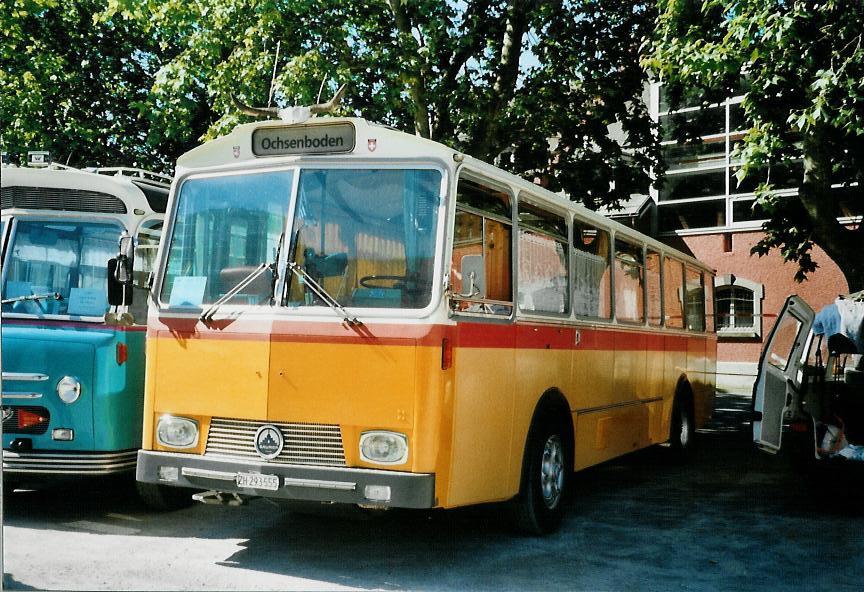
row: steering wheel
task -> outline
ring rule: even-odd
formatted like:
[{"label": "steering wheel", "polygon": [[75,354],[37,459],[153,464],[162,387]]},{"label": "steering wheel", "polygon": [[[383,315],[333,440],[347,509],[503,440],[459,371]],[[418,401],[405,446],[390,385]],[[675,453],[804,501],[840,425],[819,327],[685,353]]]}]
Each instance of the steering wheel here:
[{"label": "steering wheel", "polygon": [[[377,288],[401,288],[402,286],[401,282],[407,281],[408,277],[403,275],[368,275],[359,279],[359,284],[364,287],[372,289]],[[393,284],[385,286],[375,284],[380,281],[391,282],[397,282]]]}]

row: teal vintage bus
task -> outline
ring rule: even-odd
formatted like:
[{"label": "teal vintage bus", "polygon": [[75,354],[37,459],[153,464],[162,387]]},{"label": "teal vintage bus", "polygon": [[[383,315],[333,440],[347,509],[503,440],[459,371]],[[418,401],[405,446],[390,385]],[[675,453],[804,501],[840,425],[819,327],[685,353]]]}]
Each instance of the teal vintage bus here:
[{"label": "teal vintage bus", "polygon": [[[156,254],[170,185],[170,177],[127,168],[80,170],[56,165],[2,168],[2,400],[3,492],[8,495],[21,486],[75,477],[133,473],[141,440],[146,314],[146,284]],[[130,282],[120,287],[128,294],[122,306],[109,306],[107,262],[117,255],[120,236],[132,236],[136,245],[128,257],[132,262]]]}]

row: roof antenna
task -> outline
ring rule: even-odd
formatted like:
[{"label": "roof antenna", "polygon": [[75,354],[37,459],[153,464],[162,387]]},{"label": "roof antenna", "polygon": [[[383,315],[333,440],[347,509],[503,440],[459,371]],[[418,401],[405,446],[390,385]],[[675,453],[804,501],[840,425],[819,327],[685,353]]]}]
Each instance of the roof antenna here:
[{"label": "roof antenna", "polygon": [[330,100],[325,103],[319,103],[309,106],[295,106],[286,108],[268,107],[264,108],[258,107],[251,107],[240,101],[235,95],[231,95],[233,101],[237,109],[243,113],[257,117],[271,117],[276,116],[284,122],[291,124],[301,123],[307,120],[313,115],[332,112],[340,103],[347,85],[343,83]]},{"label": "roof antenna", "polygon": [[268,108],[271,106],[275,88],[275,79],[278,60],[281,44],[281,40],[277,42],[277,46],[274,59],[274,63],[272,73],[270,90],[268,100]]},{"label": "roof antenna", "polygon": [[321,85],[319,87],[319,91],[316,99],[316,103],[320,103],[322,93],[325,85],[326,79],[325,77],[322,81]]}]

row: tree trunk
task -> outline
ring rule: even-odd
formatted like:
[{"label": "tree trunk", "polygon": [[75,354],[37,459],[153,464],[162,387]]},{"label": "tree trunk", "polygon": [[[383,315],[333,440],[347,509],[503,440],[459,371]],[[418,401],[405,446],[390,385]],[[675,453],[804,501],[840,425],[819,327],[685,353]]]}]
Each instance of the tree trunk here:
[{"label": "tree trunk", "polygon": [[416,135],[426,138],[431,138],[425,76],[423,72],[423,68],[420,62],[423,58],[419,55],[417,42],[412,33],[410,19],[401,0],[387,0],[392,12],[396,23],[398,40],[406,62],[412,65],[409,75],[408,90],[412,100]]},{"label": "tree trunk", "polygon": [[469,150],[472,155],[491,162],[502,150],[500,135],[502,130],[508,126],[508,122],[500,120],[502,112],[514,95],[522,49],[522,41],[528,29],[528,17],[535,8],[536,0],[511,0],[508,6],[503,39],[500,49],[498,66],[487,113],[482,117],[476,134]]},{"label": "tree trunk", "polygon": [[831,189],[831,151],[833,146],[827,138],[827,130],[824,124],[816,124],[812,132],[803,138],[803,149],[804,179],[799,191],[799,199],[805,211],[813,231],[812,241],[819,245],[838,266],[846,278],[851,293],[864,289],[864,226],[860,222],[856,225],[848,226],[839,223],[837,219],[840,213],[835,192]]}]

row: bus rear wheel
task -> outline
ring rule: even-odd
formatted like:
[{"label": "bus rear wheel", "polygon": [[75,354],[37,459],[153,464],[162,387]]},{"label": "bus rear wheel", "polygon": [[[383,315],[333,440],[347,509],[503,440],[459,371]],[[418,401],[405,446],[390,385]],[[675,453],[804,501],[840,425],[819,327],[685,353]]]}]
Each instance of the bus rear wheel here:
[{"label": "bus rear wheel", "polygon": [[673,404],[671,420],[669,445],[672,452],[676,457],[683,458],[690,454],[693,449],[693,440],[695,432],[695,421],[692,406],[688,397],[682,393],[678,393],[675,397]]},{"label": "bus rear wheel", "polygon": [[565,427],[564,422],[548,415],[531,427],[529,434],[523,465],[522,484],[519,495],[511,501],[511,521],[518,532],[529,535],[543,535],[557,530],[563,518],[565,501],[570,487],[572,468],[572,445],[569,431]]},{"label": "bus rear wheel", "polygon": [[136,481],[136,489],[139,497],[148,509],[158,511],[173,511],[191,506],[194,500],[192,498],[192,490]]}]

